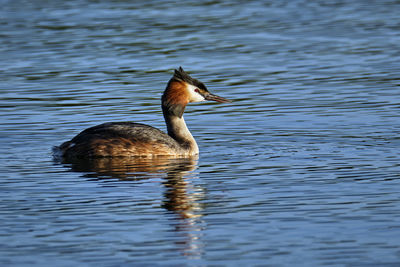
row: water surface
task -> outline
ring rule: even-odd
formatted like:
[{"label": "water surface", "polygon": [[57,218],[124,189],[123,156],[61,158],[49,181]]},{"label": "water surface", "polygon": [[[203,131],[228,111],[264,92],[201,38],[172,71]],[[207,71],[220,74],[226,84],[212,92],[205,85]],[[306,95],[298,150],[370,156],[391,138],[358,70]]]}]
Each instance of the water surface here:
[{"label": "water surface", "polygon": [[[77,0],[73,1],[2,1],[0,32],[0,76],[2,83],[0,94],[0,158],[2,179],[0,183],[0,261],[1,265],[70,266],[168,265],[183,266],[325,266],[398,266],[400,262],[400,167],[399,163],[400,59],[400,4],[396,1],[329,1],[249,1],[245,3],[230,1],[185,2],[155,1],[138,2]],[[161,159],[154,161],[109,160],[62,163],[53,161],[51,147],[71,138],[85,128],[108,121],[136,121],[165,129],[160,108],[160,97],[174,69],[181,66],[206,84],[210,91],[234,101],[230,104],[203,103],[188,106],[185,118],[200,147],[200,157],[181,160]]]}]

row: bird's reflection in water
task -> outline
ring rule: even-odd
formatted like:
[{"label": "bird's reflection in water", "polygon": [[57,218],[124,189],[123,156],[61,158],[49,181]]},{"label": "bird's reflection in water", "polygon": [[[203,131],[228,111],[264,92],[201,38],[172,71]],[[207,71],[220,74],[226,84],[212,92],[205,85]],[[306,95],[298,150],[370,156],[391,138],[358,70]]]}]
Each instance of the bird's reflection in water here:
[{"label": "bird's reflection in water", "polygon": [[201,220],[203,208],[200,202],[204,197],[204,191],[201,186],[192,184],[192,180],[198,176],[195,170],[197,169],[198,157],[182,158],[161,157],[151,158],[108,158],[82,159],[70,161],[64,161],[63,163],[70,167],[72,171],[83,172],[85,177],[99,179],[110,179],[124,181],[136,181],[145,179],[158,178],[163,177],[163,183],[165,190],[162,207],[176,215],[173,220],[173,231],[178,234],[177,245],[182,251],[185,256],[192,258],[200,258],[203,250],[203,245],[201,239],[204,222]]}]

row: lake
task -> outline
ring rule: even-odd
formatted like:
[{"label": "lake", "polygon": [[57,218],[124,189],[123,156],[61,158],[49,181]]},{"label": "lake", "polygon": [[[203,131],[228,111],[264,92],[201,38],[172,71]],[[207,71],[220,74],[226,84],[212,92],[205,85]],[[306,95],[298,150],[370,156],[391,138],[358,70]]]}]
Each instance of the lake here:
[{"label": "lake", "polygon": [[[10,266],[400,266],[400,32],[399,1],[255,1],[83,1],[22,1],[2,1],[0,32],[0,108],[0,174],[0,266]],[[174,70],[180,66],[207,85],[211,92],[234,101],[228,105],[209,102],[191,104],[186,108],[185,119],[200,148],[200,156],[186,159],[108,159],[61,162],[53,159],[52,147],[70,139],[85,128],[108,121],[131,121],[143,123],[165,130],[160,104],[160,97]]]}]

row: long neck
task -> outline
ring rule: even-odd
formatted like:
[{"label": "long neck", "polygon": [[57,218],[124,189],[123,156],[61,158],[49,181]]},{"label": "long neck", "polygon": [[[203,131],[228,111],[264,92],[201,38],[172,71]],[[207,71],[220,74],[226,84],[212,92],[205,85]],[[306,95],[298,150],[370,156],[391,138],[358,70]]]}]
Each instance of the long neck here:
[{"label": "long neck", "polygon": [[[180,145],[182,149],[186,150],[187,153],[192,154],[198,154],[199,151],[198,146],[194,138],[187,127],[182,114],[183,114],[184,106],[182,112],[176,112],[176,109],[182,109],[182,107],[174,107],[168,106],[168,107],[163,104],[162,107],[164,117],[167,127],[168,135],[172,137]],[[181,114],[179,117],[179,113]]]}]

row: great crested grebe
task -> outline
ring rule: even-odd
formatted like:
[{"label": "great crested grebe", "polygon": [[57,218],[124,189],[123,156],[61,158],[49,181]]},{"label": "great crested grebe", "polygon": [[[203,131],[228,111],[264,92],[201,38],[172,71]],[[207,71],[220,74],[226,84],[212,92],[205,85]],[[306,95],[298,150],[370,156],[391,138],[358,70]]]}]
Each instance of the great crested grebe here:
[{"label": "great crested grebe", "polygon": [[188,129],[184,120],[183,115],[186,105],[191,102],[198,102],[206,100],[211,100],[223,103],[232,102],[226,99],[210,93],[204,84],[190,76],[180,67],[169,81],[161,99],[164,118],[167,126],[167,134],[155,128],[141,123],[125,122],[112,122],[106,123],[89,128],[80,133],[71,140],[64,143],[54,149],[55,153],[64,158],[86,158],[101,157],[162,156],[188,156],[197,155],[199,151],[197,143]]}]

